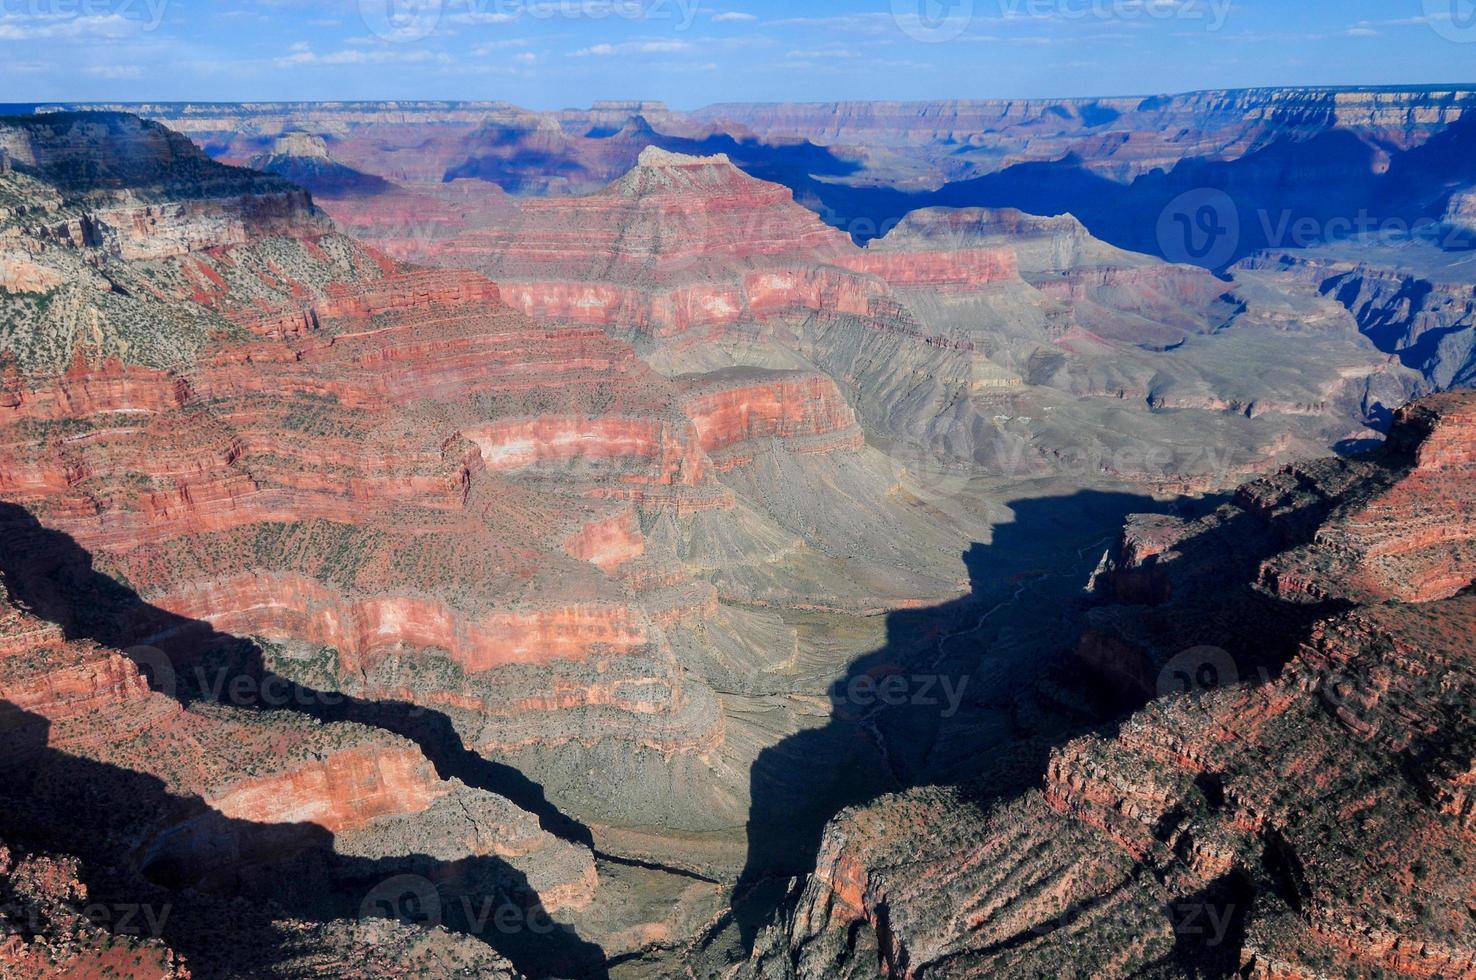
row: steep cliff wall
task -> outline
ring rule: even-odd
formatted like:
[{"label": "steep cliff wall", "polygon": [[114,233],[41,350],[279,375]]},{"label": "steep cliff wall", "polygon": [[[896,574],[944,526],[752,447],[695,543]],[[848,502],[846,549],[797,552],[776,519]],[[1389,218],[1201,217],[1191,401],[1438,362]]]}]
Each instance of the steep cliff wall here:
[{"label": "steep cliff wall", "polygon": [[[1467,640],[1476,606],[1463,591],[1476,579],[1476,561],[1459,546],[1473,475],[1470,461],[1472,397],[1451,395],[1413,406],[1400,416],[1390,447],[1378,458],[1314,465],[1243,488],[1238,503],[1190,525],[1163,518],[1135,523],[1093,585],[1108,600],[1083,662],[1106,679],[1145,670],[1153,702],[1107,734],[1078,739],[1052,751],[1039,787],[1016,799],[977,809],[975,787],[917,790],[843,813],[824,833],[817,868],[759,944],[749,970],[764,977],[855,976],[1036,976],[1074,969],[1121,977],[1194,970],[1268,978],[1369,972],[1415,977],[1463,975],[1476,968],[1476,940],[1468,917],[1469,757],[1476,734],[1465,688],[1473,680]],[[1366,532],[1369,512],[1428,499],[1432,480],[1454,504],[1429,502],[1428,519],[1454,522],[1437,581],[1418,572],[1354,597],[1357,607],[1317,606],[1300,618],[1276,612],[1284,602],[1256,576],[1263,555],[1274,564],[1305,549],[1328,557],[1304,560],[1301,595],[1347,596],[1337,563],[1347,536]],[[1418,546],[1426,523],[1405,515],[1389,538]],[[1257,661],[1278,643],[1290,643],[1289,663]]]}]

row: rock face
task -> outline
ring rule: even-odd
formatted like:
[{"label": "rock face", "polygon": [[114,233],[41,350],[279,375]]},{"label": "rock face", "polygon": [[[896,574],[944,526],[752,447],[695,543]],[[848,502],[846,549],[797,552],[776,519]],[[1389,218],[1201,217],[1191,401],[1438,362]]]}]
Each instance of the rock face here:
[{"label": "rock face", "polygon": [[[470,270],[412,268],[333,230],[303,191],[213,163],[152,123],[58,115],[20,124],[5,241],[36,267],[7,266],[4,396],[0,396],[0,570],[15,614],[5,621],[0,693],[22,730],[47,729],[40,746],[5,740],[16,764],[0,829],[41,852],[75,856],[89,885],[114,899],[175,906],[196,890],[256,910],[216,949],[205,922],[230,918],[208,902],[157,937],[200,977],[316,969],[348,975],[468,969],[565,976],[602,968],[605,958],[669,944],[714,914],[723,894],[713,878],[738,873],[753,754],[795,721],[755,715],[725,701],[791,687],[803,644],[786,610],[852,615],[954,597],[965,589],[954,524],[896,494],[889,462],[869,446],[843,390],[825,373],[791,367],[655,373],[628,343],[593,325],[535,322],[504,302],[504,289]],[[174,156],[180,169],[120,168],[122,186],[95,190],[37,150],[85,136],[98,159]],[[158,222],[135,249],[92,231],[121,196],[147,197]],[[361,922],[383,885],[434,903],[439,915]],[[239,219],[278,198],[302,204],[288,221]],[[137,816],[109,827],[66,819],[79,808],[98,821],[129,807]],[[653,829],[703,842],[678,855]],[[807,217],[798,232],[821,243],[835,236]],[[837,267],[833,275],[879,291],[881,281]],[[503,910],[541,928],[498,925]]]},{"label": "rock face", "polygon": [[332,159],[326,141],[320,136],[300,130],[291,130],[276,138],[270,152],[253,159],[250,164],[255,169],[282,177],[322,197],[359,197],[391,192],[394,187],[382,178],[362,173]]},{"label": "rock face", "polygon": [[[1226,278],[1105,245],[1075,219],[980,208],[920,210],[864,248],[799,204],[811,194],[746,171],[760,156],[787,181],[866,176],[827,147],[757,145],[649,104],[541,116],[500,105],[251,108],[254,133],[227,137],[232,110],[162,108],[212,149],[318,187],[370,242],[339,232],[306,191],[278,177],[222,165],[160,125],[115,113],[58,113],[0,122],[0,460],[0,867],[0,898],[31,908],[44,928],[4,944],[6,962],[123,971],[109,944],[124,905],[154,911],[157,925],[125,946],[128,963],[200,976],[599,975],[618,965],[664,973],[876,971],[865,945],[900,974],[971,962],[1049,973],[1062,962],[1023,935],[1035,913],[1008,891],[1038,871],[1025,857],[998,892],[968,876],[991,863],[951,854],[947,870],[1004,917],[979,949],[936,907],[909,920],[910,887],[887,891],[861,838],[820,834],[837,810],[888,791],[1007,770],[992,792],[937,789],[903,798],[923,819],[966,800],[1004,854],[1049,852],[1063,879],[1040,886],[1085,923],[1112,882],[1146,927],[1110,949],[1129,973],[1163,947],[1162,923],[1139,893],[1276,896],[1296,912],[1325,908],[1339,949],[1360,962],[1405,963],[1417,936],[1429,972],[1461,972],[1460,924],[1410,931],[1357,919],[1361,905],[1276,885],[1321,845],[1246,774],[1254,747],[1214,768],[1208,741],[1172,722],[1194,774],[1119,760],[1140,749],[1099,738],[1044,760],[1042,745],[1148,699],[1181,650],[1225,649],[1242,677],[1280,667],[1317,636],[1376,629],[1382,602],[1461,611],[1469,551],[1466,404],[1455,398],[1392,412],[1430,379],[1384,352],[1342,298],[1269,264],[1248,263]],[[1092,610],[1081,609],[1080,585],[1111,530],[1155,493],[1226,487],[1234,475],[1378,436],[1394,424],[1381,458],[1292,465],[1208,517],[1137,519],[1097,573]],[[1406,794],[1370,748],[1347,771],[1395,788],[1406,827],[1438,811],[1464,820],[1470,761],[1451,756],[1427,790]],[[813,868],[815,845],[847,913],[789,912],[750,962],[749,947],[790,875]],[[1172,954],[1216,965],[1253,949],[1270,976],[1309,962],[1275,903],[1254,943]],[[1399,722],[1376,728],[1418,755],[1460,723],[1396,699]],[[1324,655],[1370,676],[1367,697],[1419,659],[1372,643]],[[953,679],[945,715],[856,697]],[[1456,108],[1396,124],[1378,115],[1391,147],[1446,127]],[[1038,761],[1052,791],[1007,804],[995,798]],[[1286,687],[1282,741],[1322,723]],[[572,196],[517,199],[466,173]],[[1328,740],[1306,771],[1337,772],[1344,761]],[[1387,890],[1414,865],[1391,843]],[[901,839],[888,800],[871,838]],[[1033,676],[1069,654],[1066,681]],[[1241,702],[1220,727],[1259,718]],[[559,153],[579,158],[556,188]]]},{"label": "rock face", "polygon": [[1355,316],[1363,333],[1378,347],[1422,374],[1430,388],[1469,387],[1476,379],[1476,289],[1463,269],[1463,252],[1439,248],[1437,242],[1421,241],[1356,241],[1289,252],[1269,252],[1242,263],[1246,269],[1272,270],[1293,277],[1339,302]]},{"label": "rock face", "polygon": [[[768,139],[804,138],[826,143],[897,146],[981,144],[980,133],[990,133],[989,150],[1004,157],[997,167],[1030,160],[1054,160],[1073,152],[1084,155],[1094,170],[1129,177],[1159,167],[1167,168],[1187,156],[1235,157],[1288,134],[1306,138],[1337,126],[1408,148],[1455,121],[1476,104],[1476,94],[1468,90],[1419,91],[1258,89],[1237,91],[1209,91],[1135,99],[1119,98],[1052,100],[955,100],[923,103],[847,102],[792,104],[719,104],[695,112],[697,119],[740,125]],[[1123,132],[1136,134],[1131,140],[1116,140],[1106,137]]]},{"label": "rock face", "polygon": [[[1075,214],[1098,237],[1120,246],[1216,269],[1307,233],[1337,238],[1339,228],[1370,220],[1376,228],[1439,224],[1470,243],[1460,202],[1473,177],[1461,164],[1471,153],[1476,94],[1469,88],[1263,89],[1097,99],[718,105],[687,114],[643,103],[604,103],[588,109],[538,113],[502,103],[275,104],[144,106],[146,114],[180,129],[224,159],[242,163],[268,157],[276,138],[302,130],[324,138],[336,164],[390,181],[396,188],[359,188],[346,178],[313,185],[315,163],[299,171],[312,188],[332,195],[335,217],[353,234],[376,230],[420,252],[405,227],[427,230],[435,242],[448,227],[420,220],[449,203],[444,183],[484,182],[515,195],[587,195],[628,172],[648,145],[697,157],[723,153],[749,174],[790,187],[797,199],[860,242],[883,236],[910,211],[931,206],[1015,207],[1036,214]],[[1157,220],[1202,197],[1206,188],[1219,188],[1229,196],[1212,198],[1235,237],[1195,258],[1199,246],[1174,247],[1175,232]],[[392,230],[370,216],[365,201],[382,196],[415,200]],[[497,200],[470,202],[478,227],[493,227]]]},{"label": "rock face", "polygon": [[[355,893],[354,874],[371,888],[395,866],[418,871],[414,841],[438,840],[448,868],[457,860],[507,867],[512,878],[538,882],[556,908],[588,901],[596,880],[591,856],[539,830],[535,817],[486,792],[441,779],[414,745],[368,727],[342,723],[323,725],[296,711],[257,712],[240,707],[184,706],[162,651],[122,653],[85,641],[67,640],[65,630],[6,602],[0,610],[0,728],[5,734],[0,784],[7,806],[6,832],[74,859],[7,851],[1,867],[15,931],[0,952],[0,963],[22,975],[212,976],[271,969],[291,972],[294,961],[338,962],[351,973],[376,971],[374,925],[366,917],[322,930],[314,920],[328,910],[306,896],[332,894],[332,878],[346,897]],[[511,976],[511,967],[480,943],[444,932],[426,933],[385,921],[383,937],[422,965],[450,955]],[[484,843],[450,843],[434,822],[440,799],[455,799]],[[338,868],[309,885],[303,867],[334,855],[371,854],[384,870]],[[277,916],[229,913],[231,896],[282,899]],[[280,861],[294,865],[300,890],[282,889],[271,880]],[[14,551],[6,560],[6,590],[27,592]],[[211,934],[229,936],[228,948],[212,948]],[[183,883],[203,891],[192,900],[177,890]],[[387,832],[402,824],[410,832],[397,842]]]},{"label": "rock face", "polygon": [[754,444],[777,438],[797,452],[825,452],[862,449],[865,438],[855,416],[834,382],[823,374],[735,369],[685,379],[683,407],[695,426],[702,447],[720,468],[730,469],[752,459]]},{"label": "rock face", "polygon": [[1452,195],[1449,206],[1444,216],[1444,221],[1446,228],[1464,241],[1467,236],[1476,235],[1476,189],[1468,189]]},{"label": "rock face", "polygon": [[[517,217],[434,245],[436,260],[465,265],[495,278],[507,303],[535,317],[600,327],[634,344],[660,372],[673,376],[733,367],[817,369],[837,380],[868,430],[919,448],[926,469],[977,466],[1005,475],[1058,472],[1076,460],[1104,475],[1203,489],[1226,484],[1231,473],[1251,472],[1301,446],[1335,444],[1376,404],[1400,403],[1419,386],[1411,372],[1388,366],[1340,306],[1309,288],[1259,280],[1248,270],[1243,285],[1105,245],[1070,217],[1036,218],[1013,211],[929,209],[912,213],[883,239],[858,249],[798,205],[785,188],[746,176],[722,156],[691,158],[652,147],[631,172],[592,196],[537,198],[520,203]],[[1205,443],[1224,447],[1225,460],[1188,459],[1172,448],[1185,427],[1202,427]],[[1292,385],[1232,365],[1294,362],[1302,369]],[[1114,418],[1126,402],[1144,411],[1127,439]]]},{"label": "rock face", "polygon": [[[684,114],[652,102],[600,102],[589,108],[540,113],[499,102],[169,104],[109,107],[143,114],[244,160],[267,149],[278,136],[298,130],[330,135],[347,148],[349,165],[393,179],[416,175],[438,180],[457,168],[482,174],[517,192],[588,192],[630,168],[652,134],[672,140],[672,150],[721,149],[717,136],[736,146],[761,140],[782,152],[794,141],[808,141],[809,174],[831,149],[852,168],[886,167],[879,155],[857,152],[867,146],[909,151],[941,181],[987,173],[1025,162],[1054,161],[1074,154],[1096,172],[1124,180],[1192,158],[1235,159],[1286,136],[1304,141],[1338,128],[1398,151],[1416,147],[1461,119],[1476,101],[1471,89],[1282,89],[1201,92],[1133,98],[718,104]],[[422,140],[414,154],[380,137],[409,134]],[[543,152],[542,166],[528,162],[531,148]]]},{"label": "rock face", "polygon": [[600,193],[583,198],[534,198],[521,205],[518,220],[447,243],[441,253],[447,261],[465,262],[500,282],[510,303],[533,315],[609,325],[632,323],[659,337],[737,321],[752,311],[772,311],[798,303],[818,305],[831,297],[843,308],[866,311],[868,285],[838,269],[801,276],[779,272],[799,256],[812,261],[853,251],[845,238],[796,205],[787,189],[746,176],[724,156],[688,157],[650,147],[642,153],[638,166]]},{"label": "rock face", "polygon": [[1375,457],[1297,466],[1241,489],[1234,502],[1195,522],[1140,518],[1130,526],[1093,581],[1103,604],[1081,651],[1084,666],[1121,693],[1139,684],[1133,703],[1166,694],[1107,733],[1072,741],[1052,751],[1039,788],[991,805],[975,786],[912,791],[843,814],[826,830],[816,870],[759,945],[750,969],[760,976],[1040,976],[1076,970],[1115,976],[1206,974],[1266,977],[1383,974],[1415,977],[1465,975],[1476,969],[1476,936],[1471,929],[1468,775],[1476,723],[1464,692],[1474,677],[1470,646],[1476,561],[1463,544],[1476,476],[1472,455],[1476,398],[1463,393],[1418,403],[1399,415],[1388,447]]},{"label": "rock face", "polygon": [[99,913],[102,909],[88,905],[88,890],[81,880],[75,859],[28,852],[8,844],[0,845],[0,879],[3,883],[3,931],[6,938],[0,945],[0,969],[6,976],[47,978],[116,976],[130,978],[162,978],[184,980],[192,975],[172,949],[142,931],[148,925],[145,917],[128,913],[128,919],[138,918],[139,931],[130,936],[130,929],[111,931],[89,918],[86,912]]},{"label": "rock face", "polygon": [[[121,114],[95,113],[60,114],[8,121],[1,139],[15,169],[52,186],[61,194],[59,214],[27,209],[25,217],[40,239],[99,248],[122,259],[158,259],[210,248],[244,243],[257,238],[327,231],[327,224],[300,188],[252,172],[214,165],[188,141],[160,126]],[[125,155],[97,154],[99,148],[128,146]]]}]

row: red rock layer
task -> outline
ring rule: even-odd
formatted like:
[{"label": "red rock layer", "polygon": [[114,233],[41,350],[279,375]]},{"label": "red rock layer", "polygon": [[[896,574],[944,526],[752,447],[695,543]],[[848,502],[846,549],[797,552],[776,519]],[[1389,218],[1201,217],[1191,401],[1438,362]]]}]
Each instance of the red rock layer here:
[{"label": "red rock layer", "polygon": [[639,331],[667,338],[701,327],[717,327],[794,312],[819,310],[866,315],[893,285],[965,290],[1019,278],[1013,253],[1000,248],[910,252],[861,250],[796,202],[787,188],[750,178],[722,156],[697,158],[650,149],[643,153],[638,166],[599,193],[579,198],[540,198],[522,202],[518,219],[436,245],[438,259],[477,268],[499,281],[507,302],[530,315]]},{"label": "red rock layer", "polygon": [[687,157],[651,148],[641,155],[640,165],[599,193],[576,199],[536,198],[523,202],[518,219],[505,227],[465,236],[447,249],[447,254],[467,253],[481,257],[496,279],[560,279],[565,271],[598,262],[604,279],[616,282],[660,281],[691,274],[695,280],[730,269],[734,261],[799,253],[841,254],[849,247],[841,233],[824,225],[811,213],[796,205],[789,189],[746,176],[724,157]]},{"label": "red rock layer", "polygon": [[364,829],[381,816],[422,813],[438,798],[450,792],[451,787],[437,779],[429,762],[416,747],[387,749],[378,745],[337,753],[329,759],[300,766],[289,772],[244,781],[209,799],[210,806],[227,817],[261,823],[311,823],[336,833]]},{"label": "red rock layer", "polygon": [[[353,675],[399,649],[441,649],[465,673],[658,649],[651,616],[666,616],[664,602],[646,611],[637,595],[591,601],[586,590],[538,589],[533,602],[501,592],[563,553],[569,536],[587,527],[590,505],[554,503],[559,499],[619,500],[679,512],[732,506],[732,495],[712,481],[710,462],[673,392],[600,331],[542,329],[496,304],[496,288],[465,273],[394,273],[358,289],[328,289],[295,339],[265,340],[213,351],[188,378],[110,366],[18,392],[0,443],[0,478],[12,496],[45,512],[47,522],[122,565],[157,605],[228,631],[335,648],[340,670]],[[613,547],[574,549],[570,562],[596,558],[608,568],[644,551],[638,532],[627,524]],[[352,584],[334,582],[308,557],[357,539]],[[454,552],[467,556],[427,578],[392,571],[415,555]],[[263,533],[327,521],[288,552],[260,544]],[[440,405],[422,429],[406,411],[428,402]],[[36,428],[63,424],[77,435],[37,441]],[[479,420],[470,406],[479,397],[507,407]],[[533,480],[538,490],[492,489],[505,478]],[[642,718],[650,707],[613,697]],[[529,418],[518,406],[553,409]]]},{"label": "red rock layer", "polygon": [[503,299],[511,306],[533,317],[560,322],[587,323],[643,332],[659,338],[674,337],[700,327],[718,327],[793,311],[829,309],[844,313],[866,314],[873,300],[882,294],[878,284],[836,269],[813,269],[802,272],[771,271],[748,273],[736,284],[699,284],[658,291],[601,282],[502,282]]},{"label": "red rock layer", "polygon": [[910,253],[896,252],[870,252],[842,258],[838,263],[847,268],[883,279],[891,285],[906,287],[930,287],[942,289],[972,289],[993,283],[1019,280],[1019,270],[1014,252],[1003,249],[957,249],[957,250]]},{"label": "red rock layer", "polygon": [[765,439],[782,439],[799,451],[859,450],[865,441],[855,416],[832,379],[824,375],[780,372],[734,371],[690,379],[683,401],[684,412],[693,420],[703,449],[717,460],[719,468],[726,469],[752,460],[752,449],[743,445]]},{"label": "red rock layer", "polygon": [[1282,595],[1320,597],[1345,596],[1362,602],[1390,598],[1408,602],[1425,602],[1459,593],[1476,580],[1476,407],[1464,393],[1437,396],[1403,409],[1397,414],[1387,453],[1395,457],[1412,456],[1398,479],[1349,501],[1318,530],[1314,543],[1271,561],[1262,572],[1265,585]]},{"label": "red rock layer", "polygon": [[572,557],[592,563],[608,573],[645,553],[645,542],[640,530],[638,518],[634,509],[622,509],[611,516],[596,518],[587,523],[566,541],[565,546]]}]

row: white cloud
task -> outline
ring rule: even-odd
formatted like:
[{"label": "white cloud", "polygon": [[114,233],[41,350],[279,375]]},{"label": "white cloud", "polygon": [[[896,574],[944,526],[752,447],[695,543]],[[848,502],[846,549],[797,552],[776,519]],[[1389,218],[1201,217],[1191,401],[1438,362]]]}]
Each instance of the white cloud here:
[{"label": "white cloud", "polygon": [[787,52],[786,57],[800,59],[823,58],[852,58],[859,57],[858,53],[847,49],[839,48],[827,48],[815,50],[794,50]]},{"label": "white cloud", "polygon": [[474,10],[450,15],[446,18],[447,22],[460,25],[481,26],[510,23],[519,19],[517,14],[505,12],[489,12]]},{"label": "white cloud", "polygon": [[720,23],[740,23],[753,22],[758,19],[755,15],[746,12],[730,11],[715,14],[711,19],[715,22]]},{"label": "white cloud", "polygon": [[453,64],[457,60],[445,52],[434,52],[422,49],[409,50],[389,49],[372,50],[350,49],[319,55],[302,41],[291,46],[287,55],[273,59],[273,63],[280,68],[319,64],[326,65],[391,64],[411,64],[422,63]]},{"label": "white cloud", "polygon": [[84,72],[93,77],[115,80],[130,80],[142,78],[142,69],[137,65],[94,65],[85,67]]},{"label": "white cloud", "polygon": [[606,57],[621,54],[660,54],[681,53],[693,50],[693,46],[689,42],[670,40],[654,40],[628,42],[620,44],[602,43],[577,50],[572,53],[572,57]]},{"label": "white cloud", "polygon": [[447,53],[423,50],[407,51],[390,50],[378,51],[364,51],[355,49],[337,52],[325,56],[321,59],[322,63],[331,65],[348,64],[428,63],[451,64],[456,60]]},{"label": "white cloud", "polygon": [[525,38],[513,38],[488,42],[478,45],[472,49],[472,54],[479,56],[484,56],[496,51],[525,47],[531,43],[531,39]]},{"label": "white cloud", "polygon": [[867,33],[881,33],[894,30],[897,22],[893,14],[881,13],[857,13],[833,16],[817,17],[794,17],[771,22],[765,26],[782,27],[806,27]]}]

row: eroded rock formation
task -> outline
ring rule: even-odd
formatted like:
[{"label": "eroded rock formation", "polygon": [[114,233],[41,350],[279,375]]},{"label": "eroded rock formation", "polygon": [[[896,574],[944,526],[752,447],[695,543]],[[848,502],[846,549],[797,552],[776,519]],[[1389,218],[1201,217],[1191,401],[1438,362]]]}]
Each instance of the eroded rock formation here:
[{"label": "eroded rock formation", "polygon": [[[761,152],[806,175],[850,175],[844,151],[738,140],[658,106],[613,104],[549,117],[500,106],[254,107],[252,134],[228,137],[230,111],[160,107],[217,152],[313,186],[369,243],[338,232],[306,192],[280,178],[224,166],[158,125],[111,113],[0,121],[0,444],[0,675],[1,895],[52,924],[4,945],[3,963],[121,971],[92,902],[174,908],[177,917],[125,948],[146,973],[590,975],[644,957],[672,970],[807,973],[1052,972],[1103,921],[1103,972],[1221,963],[1277,976],[1333,964],[1437,975],[1470,968],[1454,857],[1469,810],[1470,760],[1456,754],[1425,767],[1431,745],[1461,745],[1463,714],[1419,702],[1416,675],[1459,686],[1463,665],[1439,637],[1467,621],[1469,404],[1453,396],[1399,413],[1384,457],[1288,466],[1205,519],[1138,518],[1098,572],[1093,610],[1079,610],[1079,582],[1136,492],[1220,489],[1240,473],[1372,438],[1431,376],[1424,363],[1394,362],[1341,288],[1255,260],[1222,277],[1107,246],[1076,220],[997,209],[920,210],[864,249],[799,204],[788,186],[744,172]],[[1459,92],[1444,100],[1375,99],[1229,99],[1222,116],[1266,115],[1196,143],[1231,158],[1263,148],[1279,112],[1313,134],[1340,118],[1393,147],[1414,147],[1464,112]],[[914,791],[822,825],[843,804],[1002,767],[1016,786],[1040,745],[1011,742],[1144,703],[1169,679],[1225,668],[1265,684],[1157,707],[1112,738],[1069,742],[1041,770],[1045,789],[1008,803],[975,789]],[[1302,807],[1355,819],[1383,844],[1352,899],[1306,862],[1356,877]],[[945,686],[949,714],[857,709],[850,685],[949,681],[975,655],[967,685]],[[1435,924],[1422,924],[1395,822],[1435,848]],[[748,960],[762,892],[815,863],[821,867]],[[1021,132],[1103,126],[1122,106],[1073,104],[1067,114],[1022,108]],[[1352,698],[1324,711],[1308,699],[1325,672],[1355,678]],[[528,145],[581,161],[561,178],[519,169]],[[1072,677],[1043,696],[1030,672],[1070,648]],[[946,839],[903,863],[917,828],[947,815]],[[1210,945],[1175,917],[1195,903],[1223,927]],[[1138,144],[1096,167],[1131,169],[1172,149]],[[1256,769],[1270,754],[1320,778],[1282,782]],[[477,177],[579,196],[516,199]],[[1459,335],[1443,320],[1407,343]]]},{"label": "eroded rock formation", "polygon": [[[1241,489],[1235,502],[1196,522],[1142,518],[1131,525],[1096,577],[1093,588],[1107,600],[1081,650],[1083,665],[1120,691],[1139,683],[1134,703],[1162,696],[1108,733],[1071,741],[1052,752],[1037,790],[991,805],[975,786],[911,791],[843,814],[826,830],[817,867],[760,945],[750,968],[760,976],[1035,976],[1076,970],[1115,976],[1181,975],[1187,971],[1266,977],[1372,974],[1419,977],[1465,975],[1476,969],[1476,939],[1471,928],[1467,781],[1474,730],[1470,706],[1473,560],[1462,544],[1475,483],[1471,395],[1448,395],[1415,405],[1399,415],[1389,447],[1371,458],[1297,466]],[[1401,575],[1383,574],[1381,547],[1401,556]]]},{"label": "eroded rock formation", "polygon": [[[712,913],[722,895],[710,876],[734,874],[748,801],[747,770],[768,729],[727,706],[717,691],[787,689],[802,644],[785,608],[872,611],[955,596],[965,589],[953,527],[890,494],[893,479],[837,384],[816,370],[702,370],[667,379],[600,327],[533,321],[504,302],[505,291],[471,270],[412,268],[335,231],[306,195],[271,178],[214,164],[173,133],[126,117],[54,115],[16,125],[6,237],[31,265],[10,267],[0,464],[7,590],[16,606],[0,698],[47,733],[41,754],[16,761],[30,803],[12,815],[28,839],[79,859],[88,881],[172,903],[181,888],[265,902],[284,862],[306,861],[316,870],[235,935],[252,969],[289,971],[305,961],[372,975],[398,949],[411,959],[545,974],[601,969],[605,957],[669,942]],[[380,924],[359,922],[358,901],[403,874],[430,882],[444,914],[429,931],[400,922],[383,954],[364,947]],[[130,795],[157,801],[158,812],[79,840],[61,816],[79,804],[60,772],[104,773],[117,794],[85,806],[100,819]],[[209,932],[193,916],[162,937],[200,976],[242,970],[200,945]],[[106,159],[145,159],[100,189],[73,180],[54,144]],[[149,201],[136,248],[95,230],[135,197]],[[502,930],[485,915],[510,903],[550,928]],[[675,860],[651,828],[715,840]],[[773,467],[809,484],[856,488],[847,496],[790,491]],[[834,237],[807,219],[802,234]]]}]

